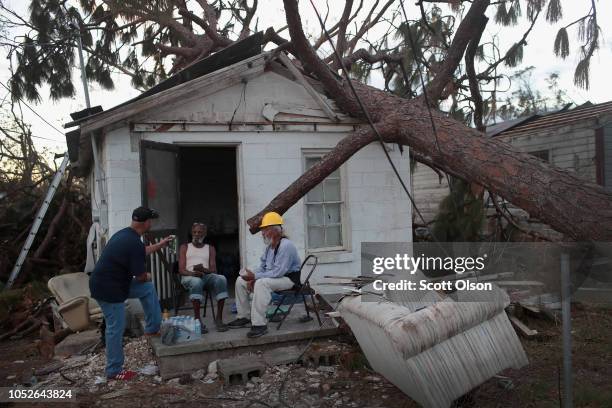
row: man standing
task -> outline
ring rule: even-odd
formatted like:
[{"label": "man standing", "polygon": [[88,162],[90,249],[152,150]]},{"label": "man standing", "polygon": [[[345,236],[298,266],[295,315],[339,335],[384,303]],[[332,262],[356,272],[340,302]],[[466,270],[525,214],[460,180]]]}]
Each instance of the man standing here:
[{"label": "man standing", "polygon": [[[237,319],[227,325],[231,328],[240,328],[252,324],[251,328],[246,337],[253,338],[261,336],[267,332],[266,311],[271,299],[271,293],[274,291],[291,289],[295,284],[300,284],[300,268],[301,262],[295,246],[283,233],[282,225],[283,221],[281,216],[275,212],[269,212],[264,215],[260,227],[266,248],[260,260],[260,265],[254,273],[247,269],[245,273],[236,280]],[[249,305],[248,292],[253,292],[253,305]]]},{"label": "man standing", "polygon": [[192,302],[194,313],[194,318],[200,320],[203,334],[207,332],[200,316],[200,308],[203,297],[203,293],[205,290],[214,295],[217,302],[217,311],[215,324],[217,331],[222,332],[227,331],[227,326],[222,322],[222,317],[225,299],[228,298],[227,283],[225,276],[217,274],[216,265],[216,252],[213,246],[203,243],[207,233],[207,226],[202,223],[194,222],[191,230],[192,240],[190,243],[181,245],[179,253],[179,269],[181,276],[181,282],[185,288],[189,290],[189,298]]},{"label": "man standing", "polygon": [[123,337],[125,326],[125,300],[129,298],[139,298],[143,308],[145,317],[145,335],[154,335],[159,332],[161,321],[161,311],[155,288],[151,281],[151,274],[145,271],[146,255],[165,247],[172,238],[167,237],[158,243],[145,247],[140,237],[151,228],[152,220],[159,217],[158,213],[154,210],[142,207],[133,210],[131,226],[119,231],[112,236],[105,247],[92,273],[89,284],[91,295],[99,304],[103,312],[106,325],[105,337],[106,343],[106,376],[110,379],[128,380],[137,375],[134,371],[123,370],[124,357],[123,346]]}]

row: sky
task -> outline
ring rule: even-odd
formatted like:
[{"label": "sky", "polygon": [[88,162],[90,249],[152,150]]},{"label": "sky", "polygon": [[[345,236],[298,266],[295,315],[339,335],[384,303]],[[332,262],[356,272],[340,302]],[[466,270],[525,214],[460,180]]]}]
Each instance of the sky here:
[{"label": "sky", "polygon": [[[588,101],[599,103],[612,100],[609,72],[612,67],[612,29],[605,24],[612,16],[612,0],[597,0],[599,23],[602,30],[600,48],[593,58],[591,64],[591,89],[587,90],[576,87],[573,83],[573,75],[576,64],[579,60],[577,31],[569,30],[570,48],[570,56],[565,60],[556,57],[553,52],[553,44],[558,28],[586,14],[590,6],[590,0],[562,0],[564,19],[550,26],[542,17],[538,22],[527,40],[528,44],[525,48],[523,62],[517,69],[531,66],[535,67],[532,78],[534,88],[545,90],[546,84],[545,79],[553,72],[558,72],[560,76],[559,83],[573,103],[580,104]],[[73,79],[77,92],[75,97],[54,101],[48,98],[48,89],[44,88],[40,91],[43,99],[39,104],[27,103],[47,121],[63,132],[63,124],[70,121],[69,113],[85,109],[85,101],[78,66],[74,66]],[[96,84],[88,84],[92,106],[100,105],[106,110],[139,94],[138,90],[132,88],[129,79],[124,75],[116,74],[114,78],[115,82],[115,89],[110,91],[103,90]],[[66,150],[65,137],[24,107],[24,117],[31,126],[37,147],[47,149],[52,153],[62,153]],[[491,5],[487,13],[490,19],[483,39],[494,34],[498,37],[501,49],[505,50],[521,37],[528,26],[528,21],[523,14],[516,27],[502,27],[494,24],[493,17],[495,7]],[[257,16],[258,28],[264,30],[270,26],[278,28],[285,26],[285,19],[282,3],[278,0],[260,0]],[[319,32],[319,25],[309,1],[302,0],[300,4],[301,18],[308,34],[314,35]],[[5,85],[10,76],[9,65],[5,50],[0,50],[0,81]],[[27,0],[4,0],[5,5],[23,16],[27,16]],[[330,1],[329,24],[341,16],[343,1]],[[406,0],[406,5],[409,18],[417,18],[419,14],[413,0]],[[367,34],[370,39],[379,38],[384,27],[380,26]],[[322,0],[314,0],[320,12],[326,12],[326,2]],[[373,86],[382,86],[382,78],[374,75],[370,80]],[[0,86],[0,97],[5,98],[6,90]],[[374,0],[364,0],[364,5],[372,4]],[[288,37],[286,29],[281,35]]]}]

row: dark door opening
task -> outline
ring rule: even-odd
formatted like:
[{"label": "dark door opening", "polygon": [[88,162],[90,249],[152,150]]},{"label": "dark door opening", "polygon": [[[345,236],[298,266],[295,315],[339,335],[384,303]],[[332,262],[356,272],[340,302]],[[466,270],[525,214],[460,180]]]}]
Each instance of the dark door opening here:
[{"label": "dark door opening", "polygon": [[207,225],[208,229],[207,241],[216,248],[216,261],[218,273],[223,274],[231,285],[237,278],[240,267],[239,235],[238,189],[237,182],[236,147],[180,147],[179,177],[180,181],[179,228],[178,237],[181,244],[187,242],[190,238],[191,225],[195,222],[201,222]]}]

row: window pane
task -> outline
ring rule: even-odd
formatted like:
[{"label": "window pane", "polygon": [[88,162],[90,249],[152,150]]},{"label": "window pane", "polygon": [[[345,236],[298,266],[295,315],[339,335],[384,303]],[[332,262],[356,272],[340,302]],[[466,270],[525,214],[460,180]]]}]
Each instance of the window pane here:
[{"label": "window pane", "polygon": [[[307,245],[309,249],[320,249],[332,247],[342,247],[342,200],[341,179],[342,177],[340,169],[337,169],[318,185],[308,192],[305,199],[307,216]],[[309,169],[321,160],[322,155],[313,155],[304,157],[304,162],[305,170]]]},{"label": "window pane", "polygon": [[342,245],[341,230],[341,226],[337,225],[339,226],[326,227],[326,246],[329,247],[340,246]]},{"label": "window pane", "polygon": [[340,208],[340,204],[327,204],[324,206],[325,212],[325,225],[336,224],[341,222]]},{"label": "window pane", "polygon": [[308,169],[312,167],[313,165],[319,161],[320,161],[320,157],[307,157],[306,160],[306,169]]},{"label": "window pane", "polygon": [[324,180],[324,197],[325,201],[341,201],[340,186],[340,180],[336,179],[329,180]]},{"label": "window pane", "polygon": [[313,204],[309,204],[307,207],[307,214],[308,226],[320,226],[324,225],[323,206],[322,204],[317,205]]},{"label": "window pane", "polygon": [[306,199],[307,202],[322,202],[323,200],[323,186],[320,184],[318,185],[308,192]]},{"label": "window pane", "polygon": [[550,154],[549,150],[538,150],[540,151],[527,152],[530,154],[546,162],[550,162]]},{"label": "window pane", "polygon": [[308,227],[308,244],[309,248],[321,248],[325,246],[324,241],[324,228],[320,227]]}]

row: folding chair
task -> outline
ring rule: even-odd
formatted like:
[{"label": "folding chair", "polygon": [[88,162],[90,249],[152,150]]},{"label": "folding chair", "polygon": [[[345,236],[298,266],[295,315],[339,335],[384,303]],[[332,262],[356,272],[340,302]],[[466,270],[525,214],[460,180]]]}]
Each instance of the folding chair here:
[{"label": "folding chair", "polygon": [[[321,321],[317,304],[314,299],[314,291],[311,287],[309,281],[318,263],[318,258],[313,255],[309,255],[304,260],[300,268],[300,275],[301,277],[301,272],[309,259],[314,259],[314,263],[304,282],[299,285],[294,285],[291,289],[274,292],[281,296],[279,303],[270,318],[270,321],[273,321],[281,306],[288,295],[301,296],[307,315],[300,318],[300,322],[307,322],[312,320],[306,300],[307,295],[310,297],[313,309],[316,315],[319,325],[322,326],[322,321]],[[282,314],[277,329],[279,331],[284,321],[290,313],[295,303],[296,302],[292,302],[287,312],[287,313]]]},{"label": "folding chair", "polygon": [[[190,310],[192,307],[181,307],[185,302],[186,290],[182,284],[178,266],[178,261],[174,261],[172,265],[171,278],[172,276],[172,286],[174,315],[177,315],[179,310]],[[208,291],[205,291],[205,296],[204,300],[202,318],[206,317],[207,304],[210,303],[213,319],[216,319],[213,298]]]}]

